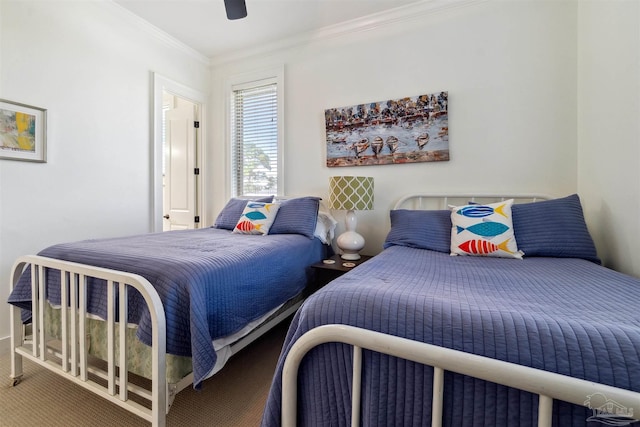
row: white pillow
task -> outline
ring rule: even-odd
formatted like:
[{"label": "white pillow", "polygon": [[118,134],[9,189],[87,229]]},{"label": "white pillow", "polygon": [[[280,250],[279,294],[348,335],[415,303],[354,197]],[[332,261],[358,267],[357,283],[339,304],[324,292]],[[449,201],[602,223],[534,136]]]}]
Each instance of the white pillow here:
[{"label": "white pillow", "polygon": [[267,235],[271,226],[273,223],[277,214],[280,205],[276,203],[270,203],[249,201],[243,211],[232,233],[260,235]]},{"label": "white pillow", "polygon": [[485,256],[494,257],[515,258],[522,259],[522,252],[518,250],[513,228],[511,208],[513,199],[501,202],[489,204],[475,204],[453,207],[451,215],[452,228],[451,233],[451,255]]},{"label": "white pillow", "polygon": [[334,237],[335,230],[337,222],[329,213],[325,212],[319,211],[315,229],[314,236],[318,238],[325,244],[331,244]]}]

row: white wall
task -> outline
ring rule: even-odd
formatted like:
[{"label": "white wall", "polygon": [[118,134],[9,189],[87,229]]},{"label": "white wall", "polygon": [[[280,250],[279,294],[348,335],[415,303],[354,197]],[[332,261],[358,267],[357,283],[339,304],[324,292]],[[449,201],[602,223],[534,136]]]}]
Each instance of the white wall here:
[{"label": "white wall", "polygon": [[579,8],[579,79],[578,127],[579,131],[578,170],[578,183],[589,226],[604,263],[609,267],[640,277],[640,263],[638,259],[640,246],[640,1],[581,1]]},{"label": "white wall", "polygon": [[163,41],[112,2],[45,1],[41,2],[1,0],[0,38],[1,44],[0,97],[45,108],[48,112],[48,162],[44,164],[0,160],[0,279],[0,339],[10,334],[7,298],[10,267],[18,255],[34,253],[51,244],[67,241],[149,232],[150,226],[152,184],[151,165],[152,72],[156,72],[205,93],[209,93],[210,75],[208,64],[195,55]]},{"label": "white wall", "polygon": [[[287,194],[328,195],[328,176],[358,174],[375,177],[375,211],[358,212],[358,229],[368,241],[363,253],[378,254],[388,230],[388,213],[394,202],[404,194],[421,191],[535,192],[563,196],[577,191],[577,132],[576,103],[577,7],[575,2],[490,1],[413,17],[377,28],[308,42],[270,54],[219,64],[213,69],[214,112],[212,157],[208,160],[215,170],[208,187],[216,185],[217,197],[210,212],[218,212],[228,195],[219,186],[222,182],[228,187],[224,160],[228,155],[224,142],[224,116],[223,81],[228,76],[281,63],[285,65],[285,184]],[[449,90],[450,162],[357,167],[327,168],[325,164],[324,109],[434,92]],[[337,211],[340,221],[344,214]]]}]

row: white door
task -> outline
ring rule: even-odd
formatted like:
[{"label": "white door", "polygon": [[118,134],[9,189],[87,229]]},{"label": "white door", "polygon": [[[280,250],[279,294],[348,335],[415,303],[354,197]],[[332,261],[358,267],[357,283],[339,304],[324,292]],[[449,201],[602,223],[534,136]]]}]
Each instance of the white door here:
[{"label": "white door", "polygon": [[169,108],[165,113],[165,142],[164,153],[165,159],[163,183],[163,231],[195,228],[198,225],[196,221],[197,211],[196,201],[197,187],[196,176],[197,158],[197,131],[196,122],[198,122],[197,106],[190,101],[171,95],[165,97],[168,101]]}]

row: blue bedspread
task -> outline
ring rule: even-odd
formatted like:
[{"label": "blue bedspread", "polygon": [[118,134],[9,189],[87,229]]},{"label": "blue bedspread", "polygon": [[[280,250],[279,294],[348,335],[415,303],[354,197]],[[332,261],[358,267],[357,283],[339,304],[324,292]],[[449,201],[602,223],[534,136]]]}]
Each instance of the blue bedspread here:
[{"label": "blue bedspread", "polygon": [[[43,250],[40,255],[139,274],[154,285],[164,305],[167,324],[167,353],[192,357],[195,388],[211,372],[217,359],[211,341],[235,332],[297,294],[306,286],[311,273],[308,266],[322,259],[325,254],[325,248],[320,241],[295,234],[261,236],[234,234],[229,231],[212,228],[205,228],[108,239],[92,240],[56,245]],[[139,325],[138,338],[147,345],[151,343],[150,316],[138,292],[131,292],[129,300],[130,321]],[[28,278],[25,274],[10,296],[9,302],[26,309],[30,309],[31,292]],[[106,318],[106,291],[104,287],[90,286],[101,290],[89,294],[88,311]],[[48,299],[55,304],[59,303],[59,285],[54,285],[60,274],[49,275]]]},{"label": "blue bedspread", "polygon": [[[452,257],[447,254],[399,246],[393,246],[325,287],[309,298],[295,316],[286,339],[263,417],[262,427],[280,426],[282,361],[294,341],[305,332],[319,325],[334,323],[356,326],[632,390],[640,392],[640,280],[613,271],[581,259],[527,258],[523,260],[473,257]],[[367,426],[430,426],[432,369],[419,364],[365,351],[364,356],[361,424]],[[320,346],[310,352],[302,362],[298,384],[298,426],[348,426],[350,422],[351,347],[333,343]],[[537,396],[448,372],[445,376],[444,426],[531,426],[537,423]],[[587,408],[555,401],[554,426],[585,426],[587,417],[593,413]]]}]

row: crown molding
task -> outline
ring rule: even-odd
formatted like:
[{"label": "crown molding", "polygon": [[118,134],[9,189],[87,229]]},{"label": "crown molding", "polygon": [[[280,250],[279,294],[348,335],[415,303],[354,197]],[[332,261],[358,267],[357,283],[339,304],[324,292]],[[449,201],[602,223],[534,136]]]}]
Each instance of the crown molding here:
[{"label": "crown molding", "polygon": [[143,31],[166,46],[180,51],[207,66],[211,66],[211,59],[160,29],[150,23],[112,0],[104,2],[124,20]]},{"label": "crown molding", "polygon": [[207,66],[216,66],[248,58],[272,53],[301,45],[345,36],[349,34],[374,30],[386,26],[419,19],[425,16],[451,9],[466,7],[487,1],[489,0],[426,0],[369,15],[319,29],[303,33],[252,48],[243,49],[236,52],[208,57],[163,31],[112,0],[104,2],[124,20],[139,28],[155,39],[167,46],[182,52]]},{"label": "crown molding", "polygon": [[466,7],[487,1],[489,0],[422,0],[422,1],[362,17],[325,27],[318,30],[303,33],[253,48],[244,49],[233,53],[217,55],[210,58],[210,65],[215,66],[248,58],[267,54],[304,44],[341,37],[350,34],[374,30],[389,25],[419,19],[425,16],[456,8]]}]

